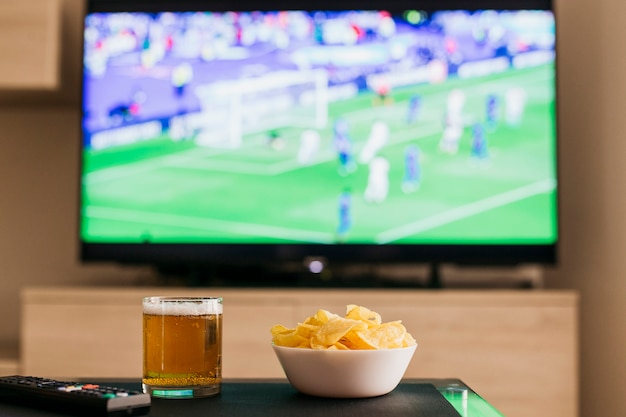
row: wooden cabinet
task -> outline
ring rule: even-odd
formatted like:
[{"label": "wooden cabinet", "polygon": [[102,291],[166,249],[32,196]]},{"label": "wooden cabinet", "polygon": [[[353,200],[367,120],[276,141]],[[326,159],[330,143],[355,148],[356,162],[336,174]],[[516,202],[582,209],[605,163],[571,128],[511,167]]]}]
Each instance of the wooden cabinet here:
[{"label": "wooden cabinet", "polygon": [[0,90],[53,90],[59,86],[60,74],[60,50],[61,6],[60,0],[19,0],[0,2]]},{"label": "wooden cabinet", "polygon": [[420,344],[405,376],[433,378],[460,378],[489,401],[508,417],[532,417],[542,415],[554,417],[575,417],[578,413],[578,295],[571,291],[519,290],[451,290],[433,291],[417,290],[321,289],[141,288],[52,288],[26,288],[22,294],[21,370],[25,373],[59,378],[122,377],[139,378],[141,374],[141,298],[147,295],[221,295],[224,299],[224,342],[223,373],[225,378],[280,378],[285,377],[270,347],[270,327],[277,322],[290,327],[322,308],[343,314],[346,304],[361,304],[379,312],[385,321],[401,319]]}]

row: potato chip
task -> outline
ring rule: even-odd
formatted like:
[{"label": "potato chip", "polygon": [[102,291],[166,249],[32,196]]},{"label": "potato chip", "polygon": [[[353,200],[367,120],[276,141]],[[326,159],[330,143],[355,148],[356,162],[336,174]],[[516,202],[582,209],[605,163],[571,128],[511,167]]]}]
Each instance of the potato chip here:
[{"label": "potato chip", "polygon": [[380,349],[398,348],[402,347],[404,337],[406,330],[400,322],[392,322],[388,323],[379,325],[381,326],[369,328],[364,334],[364,336],[371,345],[375,345]]},{"label": "potato chip", "polygon": [[298,347],[309,344],[309,338],[305,336],[297,334],[297,329],[289,329],[281,325],[276,325],[271,328],[274,343],[281,346]]},{"label": "potato chip", "polygon": [[337,342],[337,343],[333,345],[328,347],[326,350],[351,350],[350,348],[340,342]]},{"label": "potato chip", "polygon": [[281,325],[276,325],[271,328],[272,342],[276,345],[290,347],[331,350],[363,350],[400,348],[418,344],[406,330],[405,326],[399,321],[383,323],[380,314],[362,306],[350,304],[346,306],[346,316],[342,317],[326,310],[321,309],[291,329]]},{"label": "potato chip", "polygon": [[341,342],[348,347],[353,350],[374,350],[379,348],[378,345],[374,344],[366,337],[364,332],[351,332],[341,339]]},{"label": "potato chip", "polygon": [[382,321],[381,316],[377,313],[372,311],[365,307],[354,305],[348,305],[347,308],[346,318],[352,318],[350,319],[360,320],[366,323],[370,326],[380,325]]},{"label": "potato chip", "polygon": [[417,343],[416,341],[411,334],[407,332],[404,337],[402,347],[406,347],[416,345]]},{"label": "potato chip", "polygon": [[318,324],[323,324],[334,318],[339,318],[341,317],[336,314],[332,313],[326,310],[321,309],[317,311],[317,313],[313,316],[308,319],[311,319],[311,324],[317,323]]},{"label": "potato chip", "polygon": [[342,318],[340,317],[334,317],[319,327],[312,335],[311,345],[320,346],[325,346],[322,348],[327,348],[337,343],[349,332],[366,328],[367,324],[360,321]]}]

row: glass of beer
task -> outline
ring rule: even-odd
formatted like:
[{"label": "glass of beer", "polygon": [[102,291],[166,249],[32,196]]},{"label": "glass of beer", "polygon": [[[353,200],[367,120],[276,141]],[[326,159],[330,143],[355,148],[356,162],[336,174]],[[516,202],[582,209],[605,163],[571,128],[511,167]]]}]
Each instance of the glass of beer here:
[{"label": "glass of beer", "polygon": [[142,381],[143,391],[156,398],[194,398],[212,396],[220,393],[222,374],[221,370],[223,301],[221,297],[145,297],[143,301],[143,376]]}]

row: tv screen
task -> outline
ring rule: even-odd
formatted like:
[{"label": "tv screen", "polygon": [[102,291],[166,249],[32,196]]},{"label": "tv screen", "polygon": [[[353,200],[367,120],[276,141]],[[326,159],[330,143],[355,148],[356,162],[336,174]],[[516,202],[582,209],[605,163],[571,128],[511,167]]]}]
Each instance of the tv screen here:
[{"label": "tv screen", "polygon": [[259,2],[90,0],[84,20],[84,31],[79,230],[82,259],[161,265],[259,261],[282,262],[317,256],[342,262],[466,262],[479,264],[554,263],[558,244],[556,44],[555,17],[549,1],[532,0],[512,2],[468,1],[358,2]]}]

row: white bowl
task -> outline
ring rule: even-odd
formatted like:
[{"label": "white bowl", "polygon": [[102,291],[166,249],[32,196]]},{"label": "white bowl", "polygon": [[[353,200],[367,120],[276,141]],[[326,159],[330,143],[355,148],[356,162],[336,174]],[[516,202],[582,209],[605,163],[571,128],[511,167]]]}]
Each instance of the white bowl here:
[{"label": "white bowl", "polygon": [[395,389],[400,382],[415,352],[416,345],[402,348],[375,350],[320,350],[301,348],[285,347],[273,345],[274,350],[288,380],[295,389],[305,394],[322,397],[345,398],[363,398],[384,395]]}]

